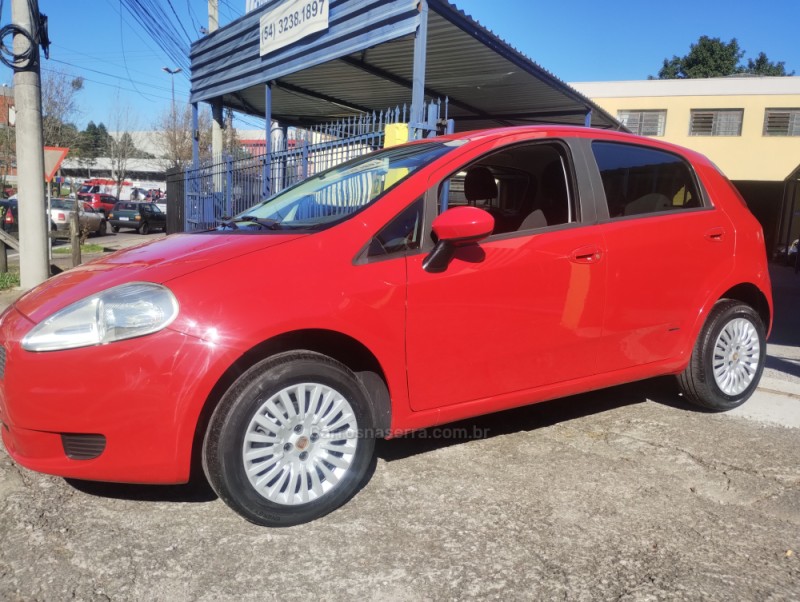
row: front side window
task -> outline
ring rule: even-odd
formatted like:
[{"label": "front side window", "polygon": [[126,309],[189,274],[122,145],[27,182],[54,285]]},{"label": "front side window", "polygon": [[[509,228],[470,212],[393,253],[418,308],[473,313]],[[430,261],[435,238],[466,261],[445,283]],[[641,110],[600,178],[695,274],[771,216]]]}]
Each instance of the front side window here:
[{"label": "front side window", "polygon": [[487,155],[463,168],[454,174],[439,187],[439,212],[453,207],[467,205],[476,206],[489,212],[495,219],[494,235],[566,224],[577,220],[574,198],[571,189],[566,154],[559,144],[538,143],[513,146]]},{"label": "front side window", "polygon": [[220,228],[225,228],[232,224],[238,228],[245,227],[279,229],[316,229],[345,220],[371,203],[419,169],[426,166],[462,143],[458,141],[432,142],[392,148],[368,154],[312,177],[247,210]]},{"label": "front side window", "polygon": [[679,156],[665,151],[627,144],[596,141],[592,143],[592,149],[601,175],[610,217],[614,218],[699,207],[703,205],[693,174],[687,163]]},{"label": "front side window", "polygon": [[653,136],[658,137],[664,135],[666,116],[666,110],[620,110],[618,113],[618,118],[622,124],[628,128],[634,134],[645,136]]},{"label": "front side window", "polygon": [[742,132],[743,109],[706,110],[691,110],[690,133],[691,136],[740,136]]}]

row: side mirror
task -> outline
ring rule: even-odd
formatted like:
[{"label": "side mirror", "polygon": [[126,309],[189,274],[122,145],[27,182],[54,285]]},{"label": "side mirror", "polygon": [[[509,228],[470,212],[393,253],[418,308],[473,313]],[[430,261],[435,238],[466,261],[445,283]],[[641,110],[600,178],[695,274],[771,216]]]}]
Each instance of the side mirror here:
[{"label": "side mirror", "polygon": [[457,248],[477,243],[490,235],[494,228],[495,224],[493,216],[484,210],[470,206],[452,208],[446,211],[435,219],[432,224],[432,229],[438,240],[437,244],[423,262],[423,269],[432,273],[439,273],[446,269],[453,257]]}]

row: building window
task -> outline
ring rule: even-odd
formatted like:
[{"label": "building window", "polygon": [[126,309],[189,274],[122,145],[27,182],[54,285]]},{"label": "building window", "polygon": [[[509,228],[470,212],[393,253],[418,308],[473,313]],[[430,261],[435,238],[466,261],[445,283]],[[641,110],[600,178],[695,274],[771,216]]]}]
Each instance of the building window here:
[{"label": "building window", "polygon": [[743,113],[743,109],[725,109],[723,110],[691,110],[690,136],[741,136]]},{"label": "building window", "polygon": [[800,136],[800,108],[784,109],[771,109],[767,108],[765,112],[764,128],[763,133],[764,136]]},{"label": "building window", "polygon": [[665,127],[666,115],[666,110],[620,110],[618,113],[618,120],[634,134],[645,136],[663,136]]}]

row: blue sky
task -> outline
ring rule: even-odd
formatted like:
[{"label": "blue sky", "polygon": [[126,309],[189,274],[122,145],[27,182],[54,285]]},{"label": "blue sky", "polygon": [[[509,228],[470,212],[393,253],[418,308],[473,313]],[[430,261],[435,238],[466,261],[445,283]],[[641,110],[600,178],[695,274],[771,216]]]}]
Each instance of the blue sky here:
[{"label": "blue sky", "polygon": [[[577,0],[567,3],[533,0],[455,0],[456,5],[561,79],[571,81],[643,79],[656,74],[664,58],[687,53],[690,44],[703,34],[728,40],[735,37],[750,58],[763,51],[772,60],[785,60],[787,69],[800,75],[800,47],[796,25],[800,20],[800,0],[774,0],[768,4],[741,0],[673,0],[664,4],[637,0]],[[76,120],[81,127],[90,120],[109,123],[119,96],[136,116],[141,129],[149,129],[170,101],[170,76],[162,71],[162,66],[176,66],[117,0],[39,0],[41,11],[49,16],[52,60],[44,62],[43,68],[65,70],[85,78],[85,88],[77,97],[82,111]],[[156,0],[167,10],[174,9],[189,35],[199,37],[199,27],[207,24],[207,0]],[[220,20],[222,25],[244,13],[245,0],[220,0]],[[178,100],[189,97],[189,81],[186,73],[175,76],[175,90]],[[10,2],[4,2],[2,24],[10,21]],[[11,83],[11,72],[4,68],[0,72],[0,82]]]}]

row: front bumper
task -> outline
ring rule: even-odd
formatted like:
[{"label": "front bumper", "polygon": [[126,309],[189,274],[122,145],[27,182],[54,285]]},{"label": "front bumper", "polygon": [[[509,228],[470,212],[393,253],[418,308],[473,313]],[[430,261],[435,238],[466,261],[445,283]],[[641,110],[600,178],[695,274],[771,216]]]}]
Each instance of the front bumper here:
[{"label": "front bumper", "polygon": [[[5,313],[0,324],[0,342],[5,350],[5,368],[0,376],[0,418],[3,442],[10,456],[21,465],[36,471],[72,478],[135,483],[182,483],[189,479],[194,436],[200,412],[216,382],[239,355],[238,351],[215,342],[209,342],[168,329],[140,338],[80,349],[39,353],[27,352],[21,348],[20,341],[34,325],[13,307]],[[67,457],[62,440],[64,434],[102,435],[106,442],[101,454],[94,459],[78,460]]]}]

